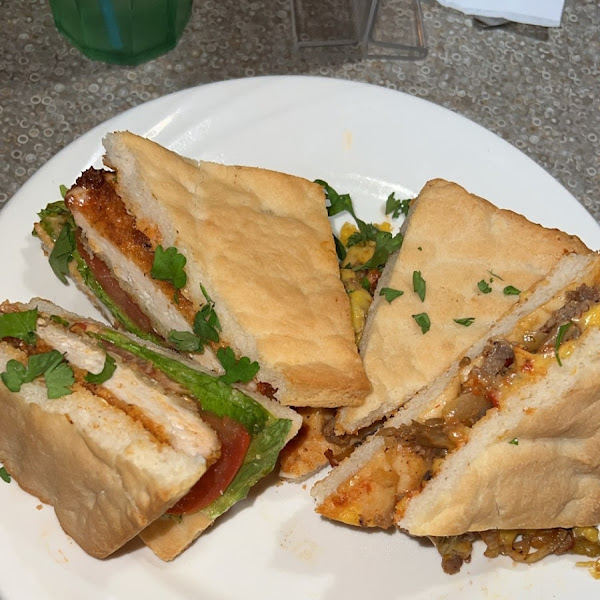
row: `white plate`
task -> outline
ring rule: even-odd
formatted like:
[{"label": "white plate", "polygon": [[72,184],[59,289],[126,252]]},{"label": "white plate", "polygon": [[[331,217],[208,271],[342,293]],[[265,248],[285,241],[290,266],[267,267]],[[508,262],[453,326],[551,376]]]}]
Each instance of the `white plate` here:
[{"label": "white plate", "polygon": [[[55,156],[20,190],[0,214],[0,255],[2,259],[2,297],[21,301],[40,294],[83,314],[95,314],[87,301],[71,286],[62,286],[52,273],[30,231],[37,211],[59,197],[58,184],[69,184],[90,163],[100,164],[101,138],[106,131],[127,129],[149,137],[188,156],[225,162],[261,166],[328,181],[340,191],[351,191],[358,214],[367,220],[383,220],[383,204],[390,191],[415,194],[429,178],[440,177],[452,180],[499,205],[523,213],[531,219],[578,235],[593,249],[600,247],[600,231],[596,222],[569,193],[535,163],[496,136],[452,112],[413,97],[376,87],[343,81],[298,77],[278,77],[230,81],[186,90],[137,107],[95,128]],[[272,481],[236,507],[175,562],[166,564],[135,542],[117,556],[101,562],[90,558],[61,532],[51,508],[22,492],[17,485],[0,483],[0,596],[3,600],[40,598],[73,599],[229,599],[236,598],[336,600],[340,598],[457,598],[571,598],[578,594],[597,594],[599,584],[583,569],[575,568],[575,557],[552,558],[532,567],[516,566],[507,558],[488,560],[481,556],[482,546],[476,546],[473,561],[454,576],[443,575],[436,550],[398,533],[365,532],[323,521],[313,512],[308,485],[276,484]]]}]

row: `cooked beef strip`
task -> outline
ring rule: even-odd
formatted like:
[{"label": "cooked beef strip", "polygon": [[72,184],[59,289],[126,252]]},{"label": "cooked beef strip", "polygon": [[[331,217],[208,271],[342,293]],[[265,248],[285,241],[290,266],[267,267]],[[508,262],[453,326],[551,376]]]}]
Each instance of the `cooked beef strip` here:
[{"label": "cooked beef strip", "polygon": [[565,305],[554,313],[540,330],[545,333],[553,333],[561,325],[583,314],[595,304],[600,303],[600,291],[594,286],[590,286],[583,284],[576,289],[567,293]]}]

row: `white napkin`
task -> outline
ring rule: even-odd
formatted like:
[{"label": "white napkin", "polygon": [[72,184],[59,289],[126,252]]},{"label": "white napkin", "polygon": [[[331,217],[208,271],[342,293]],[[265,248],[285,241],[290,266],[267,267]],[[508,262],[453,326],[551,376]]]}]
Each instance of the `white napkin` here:
[{"label": "white napkin", "polygon": [[511,21],[548,27],[559,27],[564,5],[564,0],[437,0],[444,6],[458,10],[468,15],[503,18]]}]

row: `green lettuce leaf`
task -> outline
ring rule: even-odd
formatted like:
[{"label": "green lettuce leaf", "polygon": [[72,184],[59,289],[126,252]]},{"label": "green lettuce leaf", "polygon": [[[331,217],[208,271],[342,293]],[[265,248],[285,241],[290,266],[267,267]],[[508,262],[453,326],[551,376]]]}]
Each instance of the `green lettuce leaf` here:
[{"label": "green lettuce leaf", "polygon": [[274,419],[267,423],[261,432],[253,436],[244,461],[236,476],[223,495],[201,511],[207,517],[214,520],[225,512],[238,501],[246,497],[249,491],[257,482],[268,474],[274,469],[279,453],[283,447],[291,426],[291,421],[284,419]]},{"label": "green lettuce leaf", "polygon": [[110,343],[137,356],[150,362],[172,380],[186,388],[190,394],[198,398],[203,409],[208,410],[219,416],[228,416],[238,421],[252,434],[260,432],[265,426],[271,415],[262,405],[249,396],[218,379],[159,352],[146,347],[134,341],[125,335],[107,328],[90,334],[102,341]]},{"label": "green lettuce leaf", "polygon": [[[75,261],[77,269],[84,283],[90,290],[107,309],[115,320],[121,324],[124,329],[139,337],[160,345],[164,345],[164,340],[155,334],[143,331],[117,306],[96,279],[87,264],[76,249],[72,249],[71,258]],[[66,207],[64,201],[49,203],[39,214],[41,225],[45,232],[56,242],[65,225],[69,224],[74,232],[75,228],[73,217]]]},{"label": "green lettuce leaf", "polygon": [[246,497],[250,489],[261,479],[272,471],[291,427],[291,420],[276,418],[254,399],[214,377],[140,344],[132,340],[125,335],[110,329],[103,329],[89,334],[100,340],[113,345],[151,363],[170,378],[184,387],[197,398],[203,409],[208,410],[220,416],[229,416],[242,424],[251,435],[251,441],[243,463],[235,477],[222,496],[201,511],[204,515],[213,520],[225,512],[238,501]]}]

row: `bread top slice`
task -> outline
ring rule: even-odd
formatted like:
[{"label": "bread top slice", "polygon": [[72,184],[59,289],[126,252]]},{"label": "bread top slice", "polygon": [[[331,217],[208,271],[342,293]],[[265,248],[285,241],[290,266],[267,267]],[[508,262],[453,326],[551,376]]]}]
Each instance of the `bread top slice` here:
[{"label": "bread top slice", "polygon": [[[53,506],[63,529],[90,555],[102,558],[114,552],[162,514],[191,488],[218,456],[220,445],[215,433],[201,421],[195,405],[184,403],[158,388],[157,384],[128,367],[115,355],[116,368],[110,379],[103,384],[85,387],[77,376],[71,394],[49,400],[46,385],[38,378],[23,384],[19,392],[12,392],[0,382],[0,460],[22,488]],[[70,365],[82,372],[99,373],[104,365],[105,354],[93,341],[70,331],[49,317],[75,317],[46,302],[40,301],[28,304],[2,304],[0,312],[19,312],[39,306],[37,335],[45,349],[54,349],[65,355]],[[9,359],[27,364],[27,352],[6,341],[0,341],[0,371],[6,371]]]},{"label": "bread top slice", "polygon": [[135,215],[138,226],[156,245],[173,246],[186,257],[187,286],[181,291],[198,309],[206,303],[201,284],[212,299],[222,327],[222,337],[237,353],[258,361],[262,369],[256,378],[277,388],[277,398],[282,404],[304,406],[342,406],[360,404],[370,387],[355,346],[349,313],[349,303],[339,276],[338,264],[322,188],[301,178],[262,169],[230,166],[188,160],[150,141],[122,131],[105,137],[105,163],[118,171],[118,191],[128,210]]},{"label": "bread top slice", "polygon": [[[420,390],[440,375],[518,301],[518,296],[504,293],[505,286],[513,286],[523,292],[545,276],[566,252],[590,252],[578,238],[553,229],[546,229],[513,212],[500,209],[451,182],[437,179],[427,183],[413,204],[403,226],[404,244],[386,266],[377,288],[388,287],[404,291],[404,295],[389,303],[376,292],[367,320],[360,351],[373,390],[361,406],[339,409],[336,419],[337,433],[354,432],[392,414]],[[413,291],[413,275],[417,271],[427,283],[424,302]],[[413,316],[426,312],[431,324],[429,331],[424,334]],[[492,291],[486,293],[478,288],[479,281],[487,284]],[[475,319],[467,326],[454,321],[467,318]]]},{"label": "bread top slice", "polygon": [[[496,408],[492,408],[470,430],[467,441],[444,459],[420,491],[410,493],[400,501],[395,484],[387,485],[392,469],[402,477],[410,463],[392,465],[386,459],[386,442],[383,435],[374,435],[312,490],[321,514],[349,523],[388,526],[392,523],[416,536],[446,536],[489,529],[546,528],[592,525],[600,521],[599,491],[600,407],[600,309],[597,304],[580,321],[582,335],[561,345],[562,365],[553,354],[542,355],[501,389]],[[600,286],[600,256],[590,254],[565,256],[546,280],[541,282],[490,330],[490,338],[518,342],[526,332],[537,331],[553,312],[564,305],[567,292],[583,284]],[[467,372],[457,362],[432,385],[420,392],[386,424],[386,429],[442,417],[444,407],[455,398]],[[487,341],[487,335],[468,350],[466,364],[475,364]]]}]

